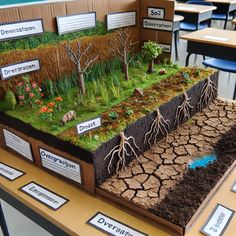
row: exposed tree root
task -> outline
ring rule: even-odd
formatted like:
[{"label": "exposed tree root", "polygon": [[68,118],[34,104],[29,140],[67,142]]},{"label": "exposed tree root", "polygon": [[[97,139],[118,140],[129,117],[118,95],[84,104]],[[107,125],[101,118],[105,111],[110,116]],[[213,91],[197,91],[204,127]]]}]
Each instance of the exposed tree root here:
[{"label": "exposed tree root", "polygon": [[[170,122],[169,120],[165,120],[161,114],[160,113],[159,109],[157,107],[156,111],[157,115],[152,124],[150,129],[145,135],[144,143],[148,143],[150,147],[152,145],[151,141],[153,140],[153,142],[156,146],[157,144],[157,139],[160,132],[161,132],[162,135],[167,136],[166,140],[168,137],[168,133]],[[149,139],[148,137],[149,135]]]},{"label": "exposed tree root", "polygon": [[201,96],[197,105],[200,111],[204,108],[202,107],[209,105],[209,103],[215,99],[217,94],[217,88],[214,82],[209,78],[207,78],[207,80],[203,87],[202,88],[201,92]]},{"label": "exposed tree root", "polygon": [[193,105],[192,107],[189,102],[191,99],[191,97],[188,97],[187,93],[185,91],[184,94],[184,99],[180,106],[178,106],[176,111],[175,120],[174,124],[178,124],[177,125],[179,128],[179,124],[185,120],[190,118],[190,110],[193,109]]},{"label": "exposed tree root", "polygon": [[[133,146],[139,150],[140,150],[138,146],[137,146],[135,142],[134,137],[131,136],[127,138],[124,134],[124,132],[121,132],[119,135],[121,139],[120,142],[120,144],[115,146],[106,156],[104,159],[105,160],[110,156],[111,156],[110,159],[108,166],[108,173],[110,173],[110,168],[113,160],[115,156],[115,154],[117,154],[119,159],[116,165],[116,174],[118,173],[121,168],[122,172],[125,168],[126,160],[126,156],[130,156],[133,153],[138,160],[138,157],[134,149],[129,141],[133,141]],[[127,149],[128,147],[131,151],[131,153],[129,154]]]}]

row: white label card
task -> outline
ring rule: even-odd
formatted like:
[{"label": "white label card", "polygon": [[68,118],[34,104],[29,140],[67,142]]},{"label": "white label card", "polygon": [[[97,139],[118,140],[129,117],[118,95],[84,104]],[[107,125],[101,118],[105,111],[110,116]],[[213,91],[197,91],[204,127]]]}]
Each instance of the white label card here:
[{"label": "white label card", "polygon": [[28,160],[33,161],[33,159],[30,144],[31,143],[27,142],[21,138],[7,130],[3,129],[3,133],[5,140],[6,146],[12,149],[23,156],[27,158]]},{"label": "white label card", "polygon": [[48,169],[76,182],[81,183],[81,176],[80,165],[76,163],[57,155],[44,149],[41,148],[39,149],[41,161],[42,162],[42,166]]},{"label": "white label card", "polygon": [[125,235],[130,236],[148,236],[147,234],[143,233],[116,220],[103,214],[99,212],[91,218],[87,223],[100,230],[110,235],[117,236]]},{"label": "white label card", "polygon": [[120,13],[116,13],[108,14],[107,17],[107,30],[109,30],[124,27],[132,26],[136,25],[136,12],[124,12]]},{"label": "white label card", "polygon": [[84,122],[77,124],[77,130],[78,134],[82,134],[86,132],[90,131],[97,128],[101,126],[101,117],[97,117],[97,118],[89,120],[89,121]]},{"label": "white label card", "polygon": [[231,189],[231,191],[236,193],[236,181],[235,181]]},{"label": "white label card", "polygon": [[161,8],[156,8],[148,7],[148,17],[153,18],[160,19],[164,19],[165,13],[165,9]]},{"label": "white label card", "polygon": [[158,44],[162,49],[163,52],[170,53],[171,51],[171,45],[167,44]]},{"label": "white label card", "polygon": [[3,66],[0,69],[1,79],[4,80],[9,79],[9,78],[24,74],[39,70],[40,70],[40,63],[38,59],[37,60],[27,61],[15,64],[14,64]]},{"label": "white label card", "polygon": [[166,31],[172,31],[173,27],[173,22],[169,21],[160,20],[150,19],[143,19],[143,28],[159,30]]},{"label": "white label card", "polygon": [[23,175],[24,175],[24,172],[22,172],[14,168],[3,163],[0,163],[0,175],[3,176],[8,179],[12,181],[18,178]]},{"label": "white label card", "polygon": [[1,24],[0,27],[0,41],[18,38],[22,38],[28,36],[41,34],[44,32],[42,19],[37,19],[35,20],[24,21],[20,22],[12,23]]},{"label": "white label card", "polygon": [[42,186],[33,182],[30,183],[20,188],[20,190],[26,193],[26,194],[39,201],[48,207],[53,209],[56,210],[58,209],[67,202],[68,202],[68,200],[51,191],[50,191]]},{"label": "white label card", "polygon": [[222,236],[227,227],[230,222],[230,221],[234,214],[234,211],[220,204],[217,204],[217,205],[210,216],[208,220],[205,224],[201,230],[201,231],[204,235],[211,236]]},{"label": "white label card", "polygon": [[92,28],[96,27],[96,13],[94,12],[90,12],[92,13],[88,13],[72,15],[61,17],[57,17],[57,22],[58,34],[60,35],[68,33]]}]

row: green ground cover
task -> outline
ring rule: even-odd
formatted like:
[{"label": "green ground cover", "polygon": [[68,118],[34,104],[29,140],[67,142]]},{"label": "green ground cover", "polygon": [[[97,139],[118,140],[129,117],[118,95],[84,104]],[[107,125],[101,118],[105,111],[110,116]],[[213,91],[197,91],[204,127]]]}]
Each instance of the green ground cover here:
[{"label": "green ground cover", "polygon": [[104,35],[108,33],[107,31],[104,23],[97,21],[96,26],[95,28],[76,32],[60,35],[56,34],[58,33],[46,32],[41,35],[28,37],[27,38],[11,40],[2,42],[0,44],[0,54],[14,50],[21,49],[23,50],[28,49],[33,49],[38,47],[41,46],[49,44],[57,44],[60,42],[64,41],[68,41],[85,36]]}]

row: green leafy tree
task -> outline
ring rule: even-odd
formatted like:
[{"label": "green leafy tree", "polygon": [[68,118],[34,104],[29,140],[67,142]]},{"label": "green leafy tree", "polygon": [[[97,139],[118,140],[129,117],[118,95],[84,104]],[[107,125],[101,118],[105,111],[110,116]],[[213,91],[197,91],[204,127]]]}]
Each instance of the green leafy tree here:
[{"label": "green leafy tree", "polygon": [[153,73],[154,71],[154,60],[162,53],[162,49],[157,43],[152,41],[147,41],[149,42],[145,42],[143,47],[142,48],[144,53],[144,57],[149,61],[149,65],[148,68],[147,73]]}]

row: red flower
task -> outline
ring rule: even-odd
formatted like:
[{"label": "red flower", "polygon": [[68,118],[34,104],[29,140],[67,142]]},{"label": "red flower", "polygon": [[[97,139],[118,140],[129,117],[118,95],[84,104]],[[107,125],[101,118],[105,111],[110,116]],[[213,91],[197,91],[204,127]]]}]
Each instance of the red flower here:
[{"label": "red flower", "polygon": [[47,106],[44,106],[40,108],[40,113],[45,113],[49,111],[47,110],[49,110]]},{"label": "red flower", "polygon": [[62,102],[62,100],[63,100],[61,96],[57,97],[55,99],[56,102]]},{"label": "red flower", "polygon": [[44,93],[41,93],[40,96],[43,97],[44,97]]},{"label": "red flower", "polygon": [[47,105],[48,107],[53,108],[55,107],[55,103],[53,102],[49,102]]},{"label": "red flower", "polygon": [[35,97],[34,96],[34,93],[30,93],[29,96],[31,98]]},{"label": "red flower", "polygon": [[37,84],[36,83],[32,83],[32,87],[34,90],[37,86]]},{"label": "red flower", "polygon": [[27,86],[25,89],[26,92],[29,92],[31,90],[30,87]]},{"label": "red flower", "polygon": [[18,98],[20,100],[24,100],[25,99],[24,95],[19,95]]}]

